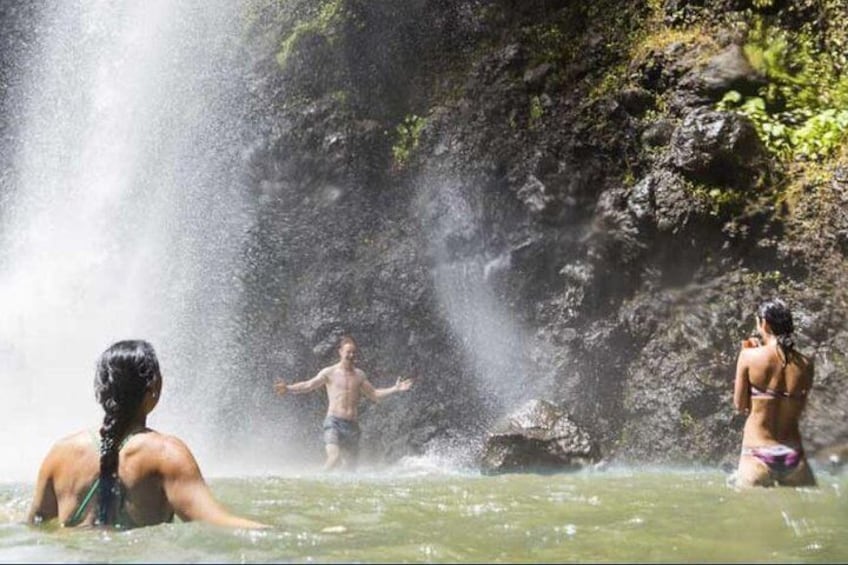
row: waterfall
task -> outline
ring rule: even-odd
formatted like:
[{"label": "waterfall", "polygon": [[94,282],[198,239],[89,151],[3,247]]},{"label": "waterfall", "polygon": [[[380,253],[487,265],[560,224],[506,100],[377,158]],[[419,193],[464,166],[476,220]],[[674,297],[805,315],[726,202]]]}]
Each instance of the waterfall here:
[{"label": "waterfall", "polygon": [[428,243],[435,262],[432,274],[441,312],[449,326],[469,371],[474,377],[479,398],[486,413],[478,415],[480,421],[485,424],[526,400],[544,392],[551,386],[553,375],[543,369],[534,359],[534,350],[542,346],[530,331],[520,323],[492,283],[493,273],[509,266],[509,253],[492,256],[492,251],[486,249],[485,240],[486,223],[481,192],[475,189],[473,180],[454,178],[450,175],[433,173],[423,175],[420,193],[415,205],[429,239]]},{"label": "waterfall", "polygon": [[164,379],[163,399],[149,424],[185,438],[199,457],[215,451],[215,433],[238,426],[231,422],[217,424],[218,407],[234,394],[239,379],[237,334],[242,244],[253,217],[240,181],[243,91],[238,49],[241,18],[238,3],[227,0],[165,1],[78,0],[45,4],[37,24],[36,43],[23,67],[29,72],[6,106],[15,122],[9,174],[0,175],[0,399],[0,447],[6,455],[0,465],[0,480],[33,480],[41,458],[56,439],[81,428],[99,425],[102,412],[93,395],[94,363],[99,354],[114,341],[130,338],[148,339],[158,351]]}]

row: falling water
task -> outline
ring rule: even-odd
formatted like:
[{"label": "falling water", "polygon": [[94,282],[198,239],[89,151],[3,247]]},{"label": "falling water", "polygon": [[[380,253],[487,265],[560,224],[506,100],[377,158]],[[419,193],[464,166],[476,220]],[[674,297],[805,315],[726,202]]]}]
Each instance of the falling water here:
[{"label": "falling water", "polygon": [[165,380],[164,398],[152,421],[153,426],[176,427],[200,454],[214,450],[206,436],[215,432],[216,407],[226,384],[238,382],[234,338],[239,295],[239,253],[251,216],[239,184],[240,92],[244,91],[237,66],[239,22],[238,4],[227,0],[170,1],[160,0],[131,1],[82,0],[44,4],[35,45],[23,66],[29,73],[9,105],[17,121],[11,174],[0,175],[0,419],[0,450],[21,455],[3,460],[0,479],[31,479],[41,457],[55,439],[77,429],[98,424],[101,413],[93,398],[93,367],[97,356],[114,340],[145,337],[158,349]]},{"label": "falling water", "polygon": [[505,410],[543,392],[551,383],[550,374],[540,374],[540,366],[533,361],[533,349],[539,347],[532,335],[515,317],[508,304],[503,301],[492,284],[492,273],[505,265],[509,257],[491,257],[475,243],[484,239],[485,222],[481,215],[482,204],[474,198],[474,192],[457,179],[442,175],[427,177],[421,197],[415,204],[424,210],[423,216],[430,239],[431,251],[436,259],[433,275],[440,306],[475,381],[479,396],[488,413],[479,415],[481,423],[502,415]]}]

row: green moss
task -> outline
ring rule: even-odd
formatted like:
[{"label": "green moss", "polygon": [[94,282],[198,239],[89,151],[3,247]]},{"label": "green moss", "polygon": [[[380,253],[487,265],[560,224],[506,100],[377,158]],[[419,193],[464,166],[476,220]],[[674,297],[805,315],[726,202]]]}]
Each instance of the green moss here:
[{"label": "green moss", "polygon": [[286,12],[285,7],[288,0],[243,0],[240,11],[241,22],[243,30],[247,31],[261,24],[267,19],[277,21],[281,20]]},{"label": "green moss", "polygon": [[337,105],[341,107],[345,107],[348,105],[350,97],[348,91],[344,90],[335,90],[328,95]]},{"label": "green moss", "polygon": [[532,96],[530,100],[530,106],[529,111],[530,123],[531,127],[535,126],[542,117],[544,113],[544,109],[539,96]]},{"label": "green moss", "polygon": [[575,38],[566,32],[567,28],[556,22],[545,22],[545,23],[529,27],[524,30],[525,40],[528,44],[534,59],[533,63],[538,64],[544,62],[556,62],[560,60],[570,58]]},{"label": "green moss", "polygon": [[[663,51],[673,44],[678,43],[686,46],[688,51],[699,48],[705,60],[718,50],[718,46],[707,31],[703,27],[693,26],[678,29],[664,25],[660,16],[661,8],[657,6],[650,7],[649,16],[644,20],[641,27],[631,29],[626,34],[624,39],[614,45],[626,56],[620,61],[610,65],[593,88],[589,96],[593,99],[604,97],[621,90],[629,82],[628,69],[638,66],[655,54]],[[660,97],[657,102],[661,106],[666,105]]]},{"label": "green moss", "polygon": [[321,3],[316,15],[297,23],[281,42],[276,58],[278,65],[282,68],[286,67],[289,57],[302,39],[311,35],[323,35],[331,45],[335,38],[335,32],[338,25],[344,18],[346,13],[344,0],[326,0]]},{"label": "green moss", "polygon": [[625,85],[627,81],[626,75],[627,65],[622,62],[609,68],[591,90],[588,97],[590,101],[595,101],[610,95],[621,90]]},{"label": "green moss", "polygon": [[411,114],[406,116],[402,122],[396,127],[396,141],[392,148],[392,152],[396,166],[403,168],[408,162],[413,152],[417,149],[419,142],[421,133],[426,123],[426,119],[417,115]]},{"label": "green moss", "polygon": [[689,181],[686,186],[690,193],[696,198],[705,204],[710,215],[721,218],[726,218],[742,211],[748,201],[746,194],[740,191],[724,186],[712,186],[695,183]]},{"label": "green moss", "polygon": [[684,430],[688,430],[692,428],[695,424],[696,420],[693,415],[684,409],[680,413],[680,425]]},{"label": "green moss", "polygon": [[787,280],[781,271],[777,270],[765,271],[747,272],[743,274],[743,282],[747,285],[758,289],[762,288],[775,289],[779,288],[781,284],[785,283]]}]

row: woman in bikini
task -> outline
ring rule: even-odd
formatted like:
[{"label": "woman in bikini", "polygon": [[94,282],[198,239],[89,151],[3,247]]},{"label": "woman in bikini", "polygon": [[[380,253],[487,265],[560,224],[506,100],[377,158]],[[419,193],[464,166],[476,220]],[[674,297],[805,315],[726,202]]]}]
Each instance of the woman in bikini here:
[{"label": "woman in bikini", "polygon": [[813,381],[814,368],[812,360],[795,349],[793,337],[794,325],[790,310],[782,300],[774,299],[763,303],[758,309],[756,318],[758,338],[750,338],[744,342],[738,358],[734,391],[734,403],[737,411],[748,414],[744,428],[741,456],[737,473],[737,483],[741,486],[811,486],[817,483],[805,457],[798,425]]},{"label": "woman in bikini", "polygon": [[162,385],[158,361],[151,345],[144,341],[121,341],[113,345],[102,354],[97,364],[95,378],[95,394],[105,413],[100,430],[81,431],[57,442],[48,453],[40,468],[29,518],[30,523],[37,524],[57,518],[62,526],[95,525],[129,528],[171,522],[175,513],[184,521],[199,520],[222,526],[253,528],[264,525],[231,514],[214,499],[191,452],[180,439],[148,429],[145,419],[158,403]]}]

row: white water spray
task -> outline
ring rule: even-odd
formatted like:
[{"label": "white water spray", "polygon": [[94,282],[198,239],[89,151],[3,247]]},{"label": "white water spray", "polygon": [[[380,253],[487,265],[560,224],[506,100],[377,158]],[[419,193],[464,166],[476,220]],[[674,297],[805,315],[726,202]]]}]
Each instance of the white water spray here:
[{"label": "white water spray", "polygon": [[508,259],[486,257],[483,253],[451,252],[450,246],[462,246],[462,241],[471,242],[480,238],[479,230],[484,229],[480,204],[459,180],[434,174],[427,181],[416,205],[424,211],[424,220],[429,231],[431,252],[437,257],[433,278],[442,310],[464,355],[467,365],[474,377],[479,396],[489,414],[479,414],[481,424],[503,415],[505,411],[539,394],[551,384],[549,378],[542,378],[532,356],[533,348],[538,346],[532,335],[515,318],[508,305],[499,298],[491,283],[490,273],[507,265]]},{"label": "white water spray", "polygon": [[234,317],[239,302],[239,257],[250,214],[239,185],[238,140],[241,84],[234,66],[240,22],[237,3],[224,0],[187,2],[78,0],[45,6],[24,95],[10,104],[20,133],[13,148],[13,174],[0,177],[0,335],[0,449],[4,454],[0,480],[31,480],[49,445],[66,433],[98,425],[103,414],[93,397],[94,362],[100,353],[116,340],[141,337],[152,342],[159,354],[165,381],[163,400],[150,423],[185,437],[199,455],[214,450],[210,435],[226,383],[237,382]]}]

